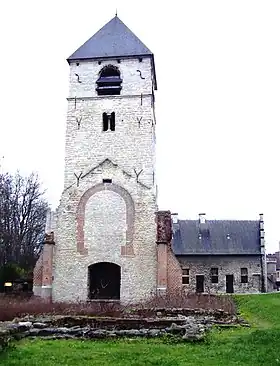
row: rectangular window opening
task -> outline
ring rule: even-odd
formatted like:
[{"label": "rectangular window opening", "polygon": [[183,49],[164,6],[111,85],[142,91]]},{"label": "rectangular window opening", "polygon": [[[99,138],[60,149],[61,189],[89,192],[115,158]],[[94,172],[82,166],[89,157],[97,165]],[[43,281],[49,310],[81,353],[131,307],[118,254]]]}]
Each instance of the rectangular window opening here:
[{"label": "rectangular window opening", "polygon": [[108,117],[107,113],[104,112],[103,115],[103,131],[108,131],[109,125]]},{"label": "rectangular window opening", "polygon": [[103,131],[115,131],[115,112],[108,114],[105,111],[102,116],[103,122]]},{"label": "rectangular window opening", "polygon": [[210,271],[211,281],[213,283],[218,283],[218,268],[216,267],[212,267]]},{"label": "rectangular window opening", "polygon": [[248,268],[241,268],[241,283],[248,283]]},{"label": "rectangular window opening", "polygon": [[112,179],[103,179],[103,183],[112,183]]},{"label": "rectangular window opening", "polygon": [[189,276],[190,272],[189,268],[183,268],[182,271],[182,284],[184,285],[188,285],[189,283]]},{"label": "rectangular window opening", "polygon": [[110,129],[111,131],[115,131],[115,112],[112,112],[110,116]]}]

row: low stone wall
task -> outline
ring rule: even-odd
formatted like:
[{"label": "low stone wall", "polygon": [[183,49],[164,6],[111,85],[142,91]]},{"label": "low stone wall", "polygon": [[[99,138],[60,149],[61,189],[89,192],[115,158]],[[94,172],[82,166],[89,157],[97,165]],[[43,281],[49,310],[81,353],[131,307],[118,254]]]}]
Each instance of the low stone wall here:
[{"label": "low stone wall", "polygon": [[31,316],[27,316],[22,319],[16,319],[11,322],[4,322],[0,323],[0,348],[4,340],[18,340],[27,337],[41,337],[47,339],[96,339],[130,337],[148,337],[146,338],[166,336],[167,337],[176,336],[185,341],[198,341],[203,340],[206,335],[208,330],[213,326],[233,327],[240,326],[249,326],[244,321],[236,316],[226,313],[221,310],[209,311],[189,309],[158,309],[155,316],[144,318],[134,314],[126,318],[102,317],[72,316],[43,316],[37,317]]}]

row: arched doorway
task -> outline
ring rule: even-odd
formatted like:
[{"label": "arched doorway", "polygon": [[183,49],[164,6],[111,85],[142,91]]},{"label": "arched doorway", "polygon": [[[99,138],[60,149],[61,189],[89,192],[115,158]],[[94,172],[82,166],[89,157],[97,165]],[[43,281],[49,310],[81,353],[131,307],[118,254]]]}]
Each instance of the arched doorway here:
[{"label": "arched doorway", "polygon": [[101,262],[89,266],[88,269],[89,299],[116,300],[120,300],[120,294],[121,272],[121,267],[117,264],[106,262]]}]

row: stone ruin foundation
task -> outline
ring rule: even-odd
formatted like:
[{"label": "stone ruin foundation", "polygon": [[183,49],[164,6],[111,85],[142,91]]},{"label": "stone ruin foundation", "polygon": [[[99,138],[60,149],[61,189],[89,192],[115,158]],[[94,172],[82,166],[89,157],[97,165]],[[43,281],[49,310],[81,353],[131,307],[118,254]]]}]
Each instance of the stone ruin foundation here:
[{"label": "stone ruin foundation", "polygon": [[37,337],[44,339],[90,339],[88,340],[101,339],[136,338],[137,337],[147,338],[164,337],[174,339],[174,335],[178,340],[185,341],[202,341],[206,338],[207,333],[213,326],[218,327],[231,327],[250,326],[236,315],[229,314],[223,310],[218,310],[190,309],[158,308],[153,310],[153,314],[147,317],[143,317],[139,315],[137,309],[124,317],[120,318],[116,317],[104,317],[98,316],[94,317],[84,316],[60,316],[56,315],[36,316],[26,316],[20,319],[14,319],[13,321],[0,323],[0,348],[7,338],[17,340],[28,337],[34,338]]}]

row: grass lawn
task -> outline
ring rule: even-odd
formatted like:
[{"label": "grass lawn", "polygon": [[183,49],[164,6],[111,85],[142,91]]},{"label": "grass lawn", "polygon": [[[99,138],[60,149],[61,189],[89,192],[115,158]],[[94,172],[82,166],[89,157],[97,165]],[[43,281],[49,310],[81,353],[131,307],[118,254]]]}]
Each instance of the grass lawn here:
[{"label": "grass lawn", "polygon": [[61,365],[76,365],[126,366],[143,365],[176,366],[187,365],[204,366],[243,365],[263,365],[267,366],[280,365],[280,293],[259,295],[245,295],[235,296],[241,315],[251,322],[253,328],[241,328],[221,331],[215,330],[210,334],[207,342],[192,344],[188,343],[174,344],[167,344],[160,340],[142,340],[138,339],[114,341],[96,341],[62,340],[49,341],[45,340],[26,340],[18,343],[14,349],[1,356],[0,365],[9,366],[13,365],[26,366],[38,365],[42,366]]}]

